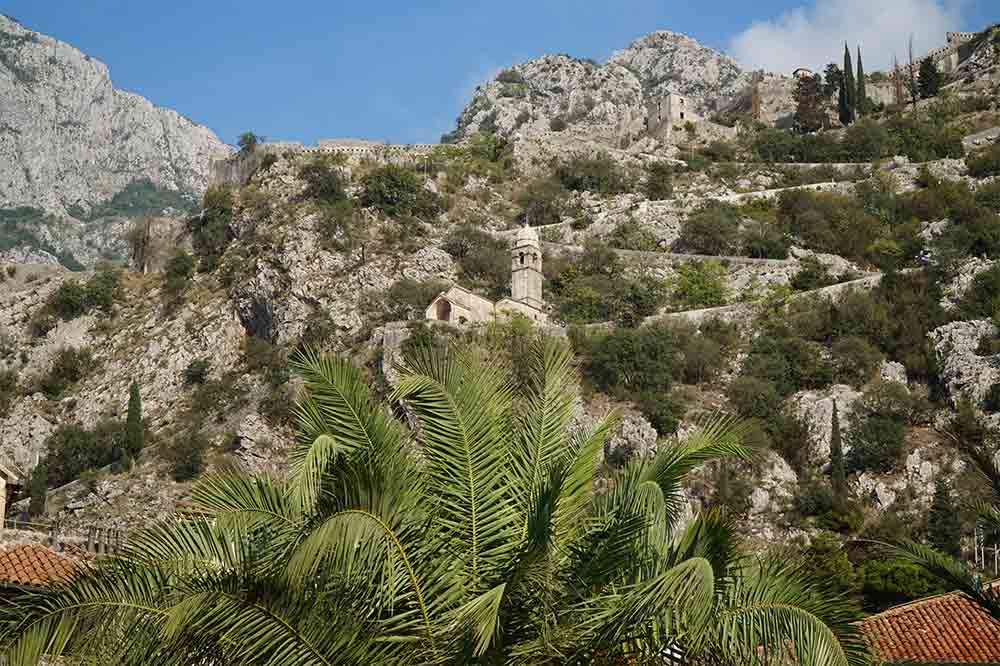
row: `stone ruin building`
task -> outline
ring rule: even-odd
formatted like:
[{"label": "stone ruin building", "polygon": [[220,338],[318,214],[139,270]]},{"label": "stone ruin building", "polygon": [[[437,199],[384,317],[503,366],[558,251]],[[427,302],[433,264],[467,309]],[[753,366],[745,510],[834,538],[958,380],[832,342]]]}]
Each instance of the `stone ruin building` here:
[{"label": "stone ruin building", "polygon": [[514,315],[521,315],[536,323],[545,324],[548,320],[542,295],[543,276],[542,267],[542,252],[537,231],[529,226],[525,226],[516,233],[512,249],[511,297],[495,303],[456,284],[437,296],[426,309],[425,316],[427,320],[461,324],[503,321]]}]

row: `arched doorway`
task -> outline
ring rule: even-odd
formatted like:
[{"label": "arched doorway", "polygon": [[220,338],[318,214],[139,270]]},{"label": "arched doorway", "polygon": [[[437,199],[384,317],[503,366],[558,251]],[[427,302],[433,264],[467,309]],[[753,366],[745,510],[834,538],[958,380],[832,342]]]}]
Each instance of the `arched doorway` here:
[{"label": "arched doorway", "polygon": [[435,318],[440,321],[450,321],[451,315],[451,303],[442,297],[437,303],[435,307]]}]

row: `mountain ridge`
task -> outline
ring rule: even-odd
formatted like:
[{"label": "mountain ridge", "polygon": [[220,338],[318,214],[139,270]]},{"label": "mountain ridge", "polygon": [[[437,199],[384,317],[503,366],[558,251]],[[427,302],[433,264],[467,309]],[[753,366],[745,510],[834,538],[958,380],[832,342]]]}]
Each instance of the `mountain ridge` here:
[{"label": "mountain ridge", "polygon": [[198,196],[207,187],[210,156],[231,151],[211,130],[171,109],[156,105],[139,94],[115,88],[107,65],[69,44],[29,29],[5,14],[0,17],[0,209],[30,207],[61,217],[71,217],[74,212],[88,214],[93,207],[115,196],[137,181],[147,180],[158,189]]}]

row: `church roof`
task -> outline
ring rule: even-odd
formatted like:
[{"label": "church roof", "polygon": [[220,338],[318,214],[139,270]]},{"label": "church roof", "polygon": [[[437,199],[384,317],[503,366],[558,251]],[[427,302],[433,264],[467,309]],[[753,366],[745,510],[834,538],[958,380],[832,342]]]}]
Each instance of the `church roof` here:
[{"label": "church roof", "polygon": [[515,237],[514,243],[515,247],[528,244],[539,245],[539,238],[536,230],[532,227],[527,225],[519,229]]}]

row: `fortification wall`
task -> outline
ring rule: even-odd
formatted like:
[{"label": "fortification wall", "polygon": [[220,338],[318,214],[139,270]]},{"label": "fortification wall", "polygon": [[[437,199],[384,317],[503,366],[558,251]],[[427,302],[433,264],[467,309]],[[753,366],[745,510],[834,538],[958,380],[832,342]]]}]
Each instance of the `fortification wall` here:
[{"label": "fortification wall", "polygon": [[213,159],[210,164],[210,185],[225,185],[236,187],[244,185],[258,168],[266,156],[271,155],[279,156],[291,152],[302,155],[340,154],[346,157],[349,162],[371,161],[381,163],[405,164],[418,162],[430,154],[438,144],[390,144],[348,139],[323,139],[315,146],[309,146],[296,142],[277,142],[261,144],[252,152],[247,154],[242,153]]},{"label": "fortification wall", "polygon": [[[915,59],[912,65],[914,75],[917,74],[921,62],[927,59],[931,59],[939,70],[944,73],[949,73],[955,70],[960,63],[960,48],[978,34],[974,32],[948,32],[946,36],[946,45],[932,50]],[[910,63],[900,64],[896,71],[901,75],[910,75]]]}]

